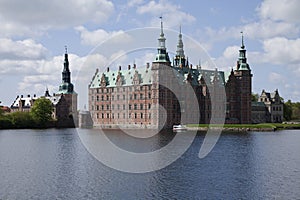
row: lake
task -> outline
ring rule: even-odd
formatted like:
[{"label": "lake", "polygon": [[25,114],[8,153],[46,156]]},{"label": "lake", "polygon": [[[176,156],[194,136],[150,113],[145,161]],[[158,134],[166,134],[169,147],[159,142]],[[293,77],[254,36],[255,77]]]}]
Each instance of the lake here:
[{"label": "lake", "polygon": [[[193,142],[186,152],[174,162],[163,169],[146,173],[130,173],[118,171],[103,164],[87,151],[80,138],[77,129],[49,129],[45,130],[0,130],[0,199],[114,199],[300,199],[300,130],[288,130],[272,132],[223,133],[212,151],[203,160],[198,157],[199,150],[206,133],[198,133]],[[108,137],[117,145],[133,152],[145,152],[154,150],[166,145],[174,138],[175,134],[167,131],[150,138],[133,138],[112,130],[107,133]],[[88,134],[97,134],[97,130],[83,130]]]}]

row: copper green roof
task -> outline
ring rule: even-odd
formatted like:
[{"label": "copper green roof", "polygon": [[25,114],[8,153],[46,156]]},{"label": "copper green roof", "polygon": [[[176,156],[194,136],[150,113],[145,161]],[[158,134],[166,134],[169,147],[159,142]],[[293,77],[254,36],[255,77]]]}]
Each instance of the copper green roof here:
[{"label": "copper green roof", "polygon": [[[132,68],[128,70],[122,70],[106,71],[104,72],[98,71],[93,78],[89,86],[91,88],[97,88],[101,87],[101,81],[103,76],[106,83],[106,87],[117,87],[117,79],[120,74],[122,82],[121,86],[130,86],[134,85],[134,78],[137,74],[140,82],[139,85],[145,85],[152,84],[152,71],[150,67],[149,68],[145,67],[140,68]],[[177,73],[176,77],[182,75],[186,81],[189,73],[191,74],[192,80],[192,85],[198,85],[200,80],[202,76],[208,85],[212,83],[216,74],[219,84],[224,85],[227,77],[225,79],[225,73],[222,71],[211,70],[201,69],[190,69],[186,67],[182,68],[178,67],[172,67]]]}]

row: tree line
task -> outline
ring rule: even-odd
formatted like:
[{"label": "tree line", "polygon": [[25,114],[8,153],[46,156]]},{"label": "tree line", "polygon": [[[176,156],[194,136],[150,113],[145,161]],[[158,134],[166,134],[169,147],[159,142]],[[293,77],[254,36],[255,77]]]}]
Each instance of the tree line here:
[{"label": "tree line", "polygon": [[299,121],[300,119],[300,102],[291,102],[291,100],[288,100],[288,101],[284,103],[284,117],[286,121]]},{"label": "tree line", "polygon": [[31,109],[30,112],[23,112],[19,111],[6,114],[0,109],[0,129],[4,129],[17,128],[15,129],[24,128],[47,128],[53,126],[54,122],[53,118],[52,117],[53,108],[52,104],[50,100],[42,97],[42,98],[37,99]]}]

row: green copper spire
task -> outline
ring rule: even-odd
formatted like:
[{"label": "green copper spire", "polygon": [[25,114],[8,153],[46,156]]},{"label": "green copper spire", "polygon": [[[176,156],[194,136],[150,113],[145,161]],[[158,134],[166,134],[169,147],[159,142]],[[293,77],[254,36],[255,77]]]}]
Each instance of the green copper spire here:
[{"label": "green copper spire", "polygon": [[64,64],[64,66],[62,74],[62,82],[60,86],[59,87],[59,92],[57,93],[63,94],[67,94],[74,93],[74,87],[72,83],[71,82],[71,73],[69,69],[69,65],[68,56],[67,47],[65,46]]},{"label": "green copper spire", "polygon": [[181,25],[179,28],[179,32],[177,48],[175,57],[174,61],[175,61],[174,65],[178,67],[186,67],[186,62],[183,46],[182,36],[181,29]]},{"label": "green copper spire", "polygon": [[158,40],[158,55],[157,53],[156,58],[154,62],[166,62],[170,63],[170,60],[167,52],[166,49],[165,43],[166,39],[164,36],[163,28],[163,24],[162,17],[160,17],[161,21],[161,29],[160,36]]},{"label": "green copper spire", "polygon": [[239,51],[239,56],[237,64],[237,70],[250,70],[250,68],[247,62],[246,53],[246,51],[244,43],[244,36],[242,30],[241,32],[241,49]]}]

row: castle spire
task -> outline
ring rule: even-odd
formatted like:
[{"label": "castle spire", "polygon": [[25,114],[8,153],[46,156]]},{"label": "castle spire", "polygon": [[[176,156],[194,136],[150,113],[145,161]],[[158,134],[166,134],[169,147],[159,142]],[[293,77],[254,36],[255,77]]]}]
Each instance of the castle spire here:
[{"label": "castle spire", "polygon": [[160,37],[158,39],[158,54],[156,56],[155,62],[165,62],[170,63],[170,60],[167,52],[165,43],[166,39],[164,36],[163,28],[163,24],[162,17],[163,16],[159,17],[161,21],[160,32]]},{"label": "castle spire", "polygon": [[180,24],[180,29],[177,47],[176,54],[177,55],[181,57],[185,57],[183,47],[182,35],[181,30],[181,26]]},{"label": "castle spire", "polygon": [[241,48],[244,49],[245,48],[244,43],[244,38],[243,31],[239,32],[241,33]]},{"label": "castle spire", "polygon": [[72,93],[74,92],[73,88],[73,84],[71,82],[71,73],[69,67],[69,62],[68,57],[67,46],[65,46],[64,63],[64,67],[62,73],[62,83],[59,87],[59,93]]},{"label": "castle spire", "polygon": [[244,43],[244,38],[243,31],[241,31],[241,47],[239,51],[239,56],[237,64],[237,70],[250,70],[250,68],[247,62],[246,53],[246,51]]},{"label": "castle spire", "polygon": [[182,35],[181,30],[181,26],[180,24],[179,30],[178,41],[176,53],[175,58],[175,66],[181,66],[185,67],[187,65],[186,62],[183,46]]}]

